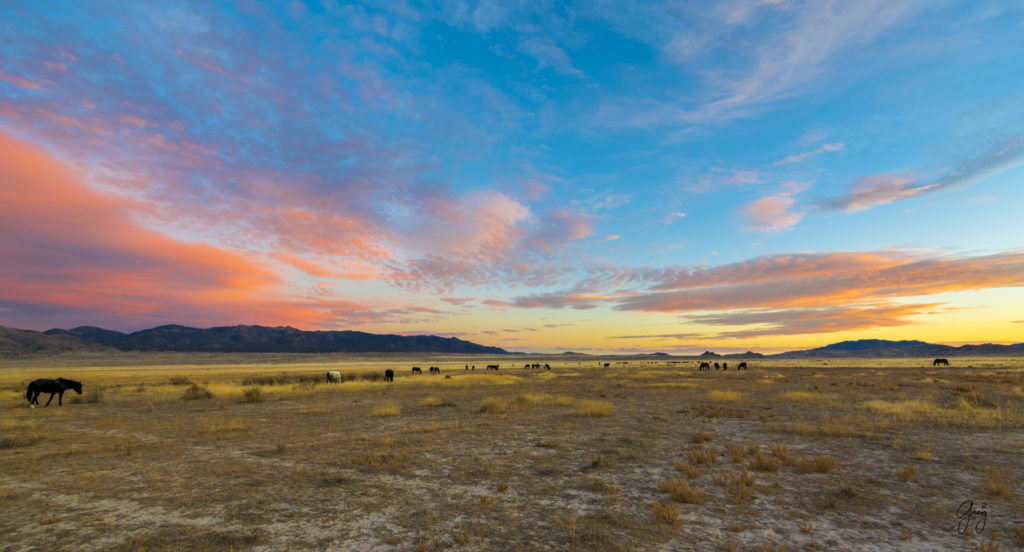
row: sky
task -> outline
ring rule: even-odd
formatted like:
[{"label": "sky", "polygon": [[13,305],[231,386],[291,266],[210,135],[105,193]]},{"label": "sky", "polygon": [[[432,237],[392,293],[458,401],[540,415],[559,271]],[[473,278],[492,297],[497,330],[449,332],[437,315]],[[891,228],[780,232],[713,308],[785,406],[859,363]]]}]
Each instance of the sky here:
[{"label": "sky", "polygon": [[1024,3],[980,0],[730,0],[702,2],[532,0],[350,3],[339,0],[70,2],[0,0],[0,325],[37,330],[91,325],[129,332],[169,323],[203,327],[243,324],[452,336],[513,351],[615,353],[781,352],[852,339],[915,339],[948,344],[1024,341]]}]

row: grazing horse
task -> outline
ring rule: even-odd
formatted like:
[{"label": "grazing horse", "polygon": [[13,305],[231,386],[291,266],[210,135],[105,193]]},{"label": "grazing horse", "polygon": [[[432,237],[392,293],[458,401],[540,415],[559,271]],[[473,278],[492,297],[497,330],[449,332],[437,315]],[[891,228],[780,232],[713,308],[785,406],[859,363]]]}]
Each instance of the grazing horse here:
[{"label": "grazing horse", "polygon": [[727,370],[728,368],[728,364],[724,362],[723,363],[723,370]]},{"label": "grazing horse", "polygon": [[384,380],[386,382],[393,382],[394,380],[394,372],[392,369],[388,369],[385,371]]},{"label": "grazing horse", "polygon": [[936,358],[933,362],[933,366],[937,366],[941,365],[948,366],[949,364],[947,359],[943,358]]},{"label": "grazing horse", "polygon": [[499,365],[495,364],[491,364],[493,365],[487,365],[486,368],[488,370],[499,370]]},{"label": "grazing horse", "polygon": [[603,367],[608,368],[610,365],[611,364],[607,362],[603,364]]},{"label": "grazing horse", "polygon": [[699,366],[699,371],[710,370],[710,364],[707,362],[701,362]]},{"label": "grazing horse", "polygon": [[738,366],[737,365],[737,370],[744,370],[748,368],[747,363],[745,362],[740,362]]},{"label": "grazing horse", "polygon": [[440,368],[435,366],[431,366],[430,368],[429,366],[429,372],[433,374],[440,374]]},{"label": "grazing horse", "polygon": [[412,373],[415,374],[422,374],[422,371],[420,367],[416,366],[412,367]]},{"label": "grazing horse", "polygon": [[720,369],[720,364],[717,362],[715,362],[714,365],[715,369],[718,370]]},{"label": "grazing horse", "polygon": [[545,363],[544,365],[544,369],[547,370],[551,370],[551,368],[549,364]]},{"label": "grazing horse", "polygon": [[82,384],[79,382],[62,378],[56,379],[38,379],[33,381],[28,385],[26,397],[30,405],[39,405],[38,396],[42,393],[50,393],[50,397],[45,406],[49,405],[54,395],[59,393],[58,400],[59,406],[62,406],[62,398],[65,391],[72,388],[77,394],[82,395]]},{"label": "grazing horse", "polygon": [[328,371],[326,374],[326,381],[329,383],[337,383],[341,381],[341,375],[339,371]]}]

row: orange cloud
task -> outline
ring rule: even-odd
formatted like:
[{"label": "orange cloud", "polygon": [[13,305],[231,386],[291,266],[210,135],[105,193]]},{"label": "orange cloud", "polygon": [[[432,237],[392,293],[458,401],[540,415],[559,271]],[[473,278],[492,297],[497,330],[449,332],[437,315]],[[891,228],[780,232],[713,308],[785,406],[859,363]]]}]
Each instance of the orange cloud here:
[{"label": "orange cloud", "polygon": [[353,313],[369,318],[375,314],[365,306],[343,301],[280,300],[275,296],[282,282],[255,257],[204,244],[184,242],[141,226],[130,214],[140,207],[128,200],[103,196],[81,184],[78,174],[37,147],[0,133],[0,236],[0,301],[4,323],[20,327],[32,326],[38,320],[60,318],[53,313],[65,313],[68,320],[80,323],[106,323],[121,327],[170,322],[207,323],[292,323],[315,325]]}]

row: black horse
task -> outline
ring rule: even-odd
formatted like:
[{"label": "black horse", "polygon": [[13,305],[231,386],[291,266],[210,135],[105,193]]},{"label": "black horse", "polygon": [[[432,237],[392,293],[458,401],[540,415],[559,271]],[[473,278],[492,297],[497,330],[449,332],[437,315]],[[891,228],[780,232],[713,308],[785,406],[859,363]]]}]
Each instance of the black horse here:
[{"label": "black horse", "polygon": [[62,406],[62,398],[65,391],[72,388],[77,394],[82,395],[82,384],[79,382],[62,378],[56,379],[38,379],[33,381],[28,385],[26,397],[31,405],[39,405],[38,398],[41,393],[50,393],[50,397],[45,406],[49,405],[54,395],[59,393],[58,400],[59,406]]},{"label": "black horse", "polygon": [[393,382],[394,378],[394,371],[391,369],[387,369],[385,372],[384,381],[387,382]]},{"label": "black horse", "polygon": [[943,358],[936,358],[933,362],[933,366],[937,366],[941,365],[948,366],[949,364],[947,359]]}]

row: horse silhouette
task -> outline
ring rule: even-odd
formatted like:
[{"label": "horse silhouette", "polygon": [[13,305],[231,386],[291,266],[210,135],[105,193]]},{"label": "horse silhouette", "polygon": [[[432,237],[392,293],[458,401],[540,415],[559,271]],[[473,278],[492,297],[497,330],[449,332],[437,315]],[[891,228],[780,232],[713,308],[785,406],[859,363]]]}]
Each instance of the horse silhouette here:
[{"label": "horse silhouette", "polygon": [[699,371],[710,370],[710,364],[707,362],[701,362],[699,366]]},{"label": "horse silhouette", "polygon": [[82,384],[79,382],[62,378],[55,379],[38,379],[33,381],[28,385],[26,397],[30,404],[39,405],[38,398],[41,393],[50,393],[50,397],[45,406],[49,405],[54,395],[59,394],[58,399],[59,406],[62,406],[62,398],[65,391],[71,389],[81,396],[82,392]]},{"label": "horse silhouette", "polygon": [[737,365],[737,370],[743,370],[748,369],[747,363],[745,362],[740,362],[738,366]]},{"label": "horse silhouette", "polygon": [[388,369],[385,371],[384,380],[386,382],[393,382],[394,380],[394,372],[392,369]]},{"label": "horse silhouette", "polygon": [[937,366],[941,365],[948,366],[949,364],[947,359],[943,358],[936,358],[933,362],[933,366]]}]

